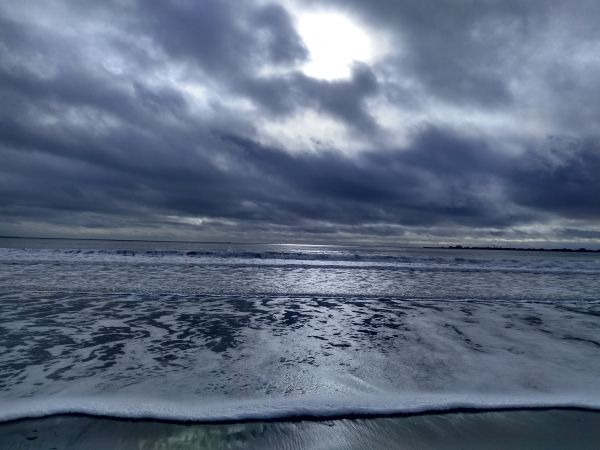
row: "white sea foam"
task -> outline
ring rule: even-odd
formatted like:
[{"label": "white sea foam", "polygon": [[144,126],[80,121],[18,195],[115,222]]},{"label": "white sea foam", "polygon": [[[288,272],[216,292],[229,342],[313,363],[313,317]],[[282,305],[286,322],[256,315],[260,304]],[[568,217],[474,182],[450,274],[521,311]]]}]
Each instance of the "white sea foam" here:
[{"label": "white sea foam", "polygon": [[480,252],[482,257],[478,257],[477,252],[469,257],[458,256],[447,250],[422,250],[421,254],[417,250],[387,253],[379,251],[314,251],[309,252],[262,250],[192,250],[186,251],[168,250],[88,249],[38,249],[0,248],[0,261],[21,263],[30,262],[73,262],[154,264],[190,264],[201,265],[214,264],[225,265],[294,266],[352,268],[382,268],[466,271],[474,272],[489,271],[552,273],[577,273],[600,274],[600,255],[566,255],[543,258],[541,254],[525,254],[518,258],[506,256],[502,254],[492,257],[489,252]]},{"label": "white sea foam", "polygon": [[598,302],[448,302],[386,298],[240,297],[223,296],[119,295],[64,293],[4,294],[0,297],[3,356],[0,366],[3,375],[0,391],[4,419],[71,412],[126,417],[147,417],[178,420],[228,420],[283,417],[297,415],[323,416],[412,412],[439,409],[560,406],[595,408],[600,407],[600,343],[597,339]]},{"label": "white sea foam", "polygon": [[0,422],[65,414],[77,414],[130,419],[147,419],[184,422],[229,422],[249,420],[280,420],[300,418],[312,418],[316,419],[430,413],[469,410],[478,411],[525,409],[570,408],[593,410],[600,410],[600,396],[592,393],[573,393],[548,395],[532,394],[484,396],[461,394],[409,394],[362,398],[329,398],[322,396],[310,398],[292,399],[287,398],[271,399],[267,402],[253,399],[190,402],[183,400],[154,399],[105,395],[101,396],[86,396],[67,398],[39,398],[14,401],[0,411]]},{"label": "white sea foam", "polygon": [[596,299],[600,288],[600,254],[538,254],[527,252],[501,252],[403,249],[393,250],[312,248],[308,251],[278,246],[262,246],[239,248],[216,248],[210,247],[191,250],[119,249],[102,249],[0,248],[0,285],[4,290],[21,291],[73,291],[96,292],[201,294],[219,293],[246,294],[397,296],[416,298],[461,299],[502,299],[557,300]]}]

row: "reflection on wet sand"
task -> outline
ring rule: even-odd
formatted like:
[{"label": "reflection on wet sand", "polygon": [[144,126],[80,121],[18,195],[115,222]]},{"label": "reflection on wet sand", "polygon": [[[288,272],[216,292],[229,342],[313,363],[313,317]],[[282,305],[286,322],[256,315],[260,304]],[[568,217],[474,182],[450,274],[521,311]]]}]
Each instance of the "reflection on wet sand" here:
[{"label": "reflection on wet sand", "polygon": [[439,449],[568,449],[596,449],[600,438],[600,413],[568,410],[459,413],[366,419],[317,421],[275,422],[251,422],[231,424],[179,424],[144,421],[127,421],[87,417],[59,416],[42,419],[13,422],[0,425],[0,441],[9,448],[16,448],[24,450],[44,448],[88,450],[105,449],[121,450],[212,449],[233,449],[264,448],[291,449],[390,449],[398,448]]}]

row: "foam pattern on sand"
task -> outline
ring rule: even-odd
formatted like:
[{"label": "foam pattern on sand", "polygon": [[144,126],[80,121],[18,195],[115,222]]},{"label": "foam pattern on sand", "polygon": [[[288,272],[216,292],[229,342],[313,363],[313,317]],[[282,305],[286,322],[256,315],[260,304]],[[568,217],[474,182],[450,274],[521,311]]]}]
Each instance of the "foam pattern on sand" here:
[{"label": "foam pattern on sand", "polygon": [[1,420],[66,412],[188,420],[226,420],[304,415],[319,416],[423,411],[462,407],[487,408],[537,406],[561,406],[600,407],[600,301],[571,301],[549,302],[463,299],[450,302],[429,299],[357,297],[141,294],[119,294],[68,292],[5,292],[0,295],[0,384]]}]

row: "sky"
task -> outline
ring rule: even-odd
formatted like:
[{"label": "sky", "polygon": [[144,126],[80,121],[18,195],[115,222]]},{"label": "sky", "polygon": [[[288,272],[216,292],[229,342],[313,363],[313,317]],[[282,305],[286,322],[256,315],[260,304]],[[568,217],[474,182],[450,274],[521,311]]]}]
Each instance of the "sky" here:
[{"label": "sky", "polygon": [[336,243],[457,244],[600,246],[600,3],[595,0],[477,0],[288,0],[277,2],[258,0],[46,0],[8,0],[0,3],[0,235],[17,236]]}]

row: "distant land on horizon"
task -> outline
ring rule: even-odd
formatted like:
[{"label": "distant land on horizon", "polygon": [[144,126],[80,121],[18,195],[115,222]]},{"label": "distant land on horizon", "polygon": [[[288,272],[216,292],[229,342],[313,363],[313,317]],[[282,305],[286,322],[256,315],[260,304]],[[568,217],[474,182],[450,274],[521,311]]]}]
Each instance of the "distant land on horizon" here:
[{"label": "distant land on horizon", "polygon": [[[83,237],[51,237],[29,236],[18,236],[0,235],[0,239],[44,240],[64,240],[93,241],[126,242],[141,242],[174,243],[213,244],[272,245],[288,245],[329,246],[356,247],[367,246],[390,245],[379,242],[366,243],[364,242],[352,244],[339,242],[327,244],[319,243],[300,243],[257,241],[256,242],[248,241],[206,240],[184,240],[125,238]],[[432,249],[465,250],[495,250],[518,251],[562,252],[577,253],[600,253],[600,248],[596,249],[589,249],[584,247],[576,248],[554,248],[532,247],[488,246],[448,245],[444,246],[440,245],[429,245],[423,246],[416,243],[410,244],[406,244],[395,246],[397,248],[415,248]]]},{"label": "distant land on horizon", "polygon": [[538,248],[516,247],[487,246],[472,246],[455,245],[451,246],[427,246],[423,248],[432,249],[451,249],[458,250],[462,249],[467,250],[499,250],[522,251],[530,251],[553,252],[565,252],[588,253],[600,253],[600,249],[590,249],[582,247],[577,249],[567,248]]}]

